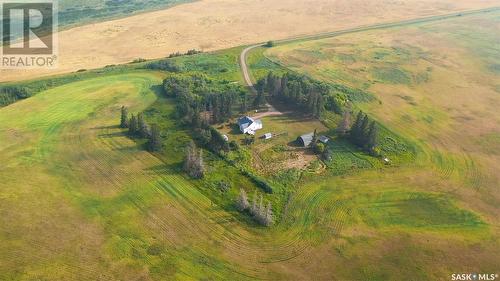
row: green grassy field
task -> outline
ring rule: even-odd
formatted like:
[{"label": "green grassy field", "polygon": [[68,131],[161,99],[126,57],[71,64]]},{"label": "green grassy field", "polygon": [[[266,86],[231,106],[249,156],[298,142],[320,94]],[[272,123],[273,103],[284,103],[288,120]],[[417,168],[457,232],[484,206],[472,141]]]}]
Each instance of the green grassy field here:
[{"label": "green grassy field", "polygon": [[82,1],[68,0],[61,0],[59,3],[59,23],[61,28],[65,28],[115,18],[129,16],[136,13],[166,8],[191,1],[188,0],[169,0],[165,1],[151,0],[124,0],[126,1],[116,0],[107,1],[101,0]]},{"label": "green grassy field", "polygon": [[[373,228],[378,241],[388,243],[394,239],[407,239],[407,232],[424,227],[435,243],[443,232],[458,240],[455,246],[465,248],[490,235],[487,226],[475,215],[458,207],[452,198],[413,192],[409,195],[402,192],[406,189],[393,182],[374,189],[370,184],[370,177],[378,177],[377,173],[339,178],[334,182],[311,176],[305,180],[309,188],[299,188],[283,212],[282,222],[268,230],[257,227],[235,212],[227,211],[224,205],[211,200],[199,184],[183,177],[176,168],[180,152],[176,149],[185,137],[183,131],[173,131],[167,138],[166,156],[161,160],[144,151],[139,144],[131,140],[116,126],[119,107],[124,104],[133,111],[162,109],[166,120],[174,108],[170,100],[158,97],[153,88],[161,81],[163,73],[132,71],[126,74],[113,74],[60,86],[0,109],[0,119],[2,140],[1,199],[1,279],[29,280],[34,279],[104,279],[135,280],[139,276],[146,280],[185,279],[300,279],[315,276],[319,278],[353,278],[354,268],[364,267],[378,260],[369,254],[352,259],[369,248],[375,253],[381,245],[372,245],[370,239],[355,232],[356,228]],[[394,271],[392,262],[385,262],[375,269],[369,267],[357,277],[375,277],[382,272],[393,272],[397,276],[409,276],[412,271],[405,267]],[[175,121],[162,123],[167,131],[175,129]],[[421,211],[418,202],[424,202],[433,209]],[[345,269],[331,271],[331,263]],[[410,206],[397,205],[405,200],[413,202]],[[466,234],[456,233],[458,229],[469,229]],[[396,259],[397,252],[384,257]],[[432,266],[424,262],[419,266]],[[392,191],[383,196],[385,190]]]},{"label": "green grassy field", "polygon": [[[416,150],[416,158],[411,158],[392,168],[395,172],[379,172],[378,177],[370,182],[369,187],[376,188],[396,183],[413,191],[418,190],[420,194],[391,190],[368,196],[373,199],[362,212],[361,222],[377,229],[403,230],[408,226],[429,228],[430,233],[436,231],[435,223],[441,226],[437,229],[445,230],[448,220],[464,226],[457,233],[469,233],[468,227],[491,226],[493,240],[486,239],[477,243],[486,249],[498,243],[488,241],[498,241],[498,205],[500,199],[497,187],[500,180],[497,173],[499,161],[495,136],[500,129],[500,116],[497,111],[500,101],[497,89],[499,77],[495,67],[500,61],[497,36],[500,14],[496,12],[483,16],[461,17],[440,22],[415,25],[339,36],[334,38],[286,44],[266,50],[263,54],[280,66],[288,66],[293,70],[330,83],[341,83],[373,94],[377,100],[370,102],[362,102],[355,105],[376,118],[390,130],[403,137]],[[337,153],[330,167],[335,174],[341,174],[350,167],[369,169],[381,169],[364,159]],[[488,262],[492,271],[499,259],[497,255],[475,252],[475,261],[463,261],[473,268],[480,268]],[[434,253],[448,251],[438,248],[425,249],[417,247],[420,251],[430,253],[429,257],[411,258],[412,262],[431,259]],[[464,214],[457,210],[448,209],[450,198],[476,215]],[[351,176],[364,183],[370,179],[362,172]],[[420,236],[412,231],[408,235],[413,242],[423,242]],[[446,231],[439,234],[441,238],[449,237],[450,233]],[[343,146],[335,143],[335,149],[342,152]],[[448,266],[449,262],[441,261],[440,266]],[[338,181],[336,176],[329,180],[333,183]],[[371,231],[357,230],[365,235]],[[380,280],[389,277],[380,274]],[[359,194],[356,200],[365,197]],[[405,220],[411,216],[411,223]],[[430,269],[421,270],[428,273]]]},{"label": "green grassy field", "polygon": [[190,182],[159,160],[143,150],[140,145],[126,137],[116,125],[116,116],[122,103],[137,112],[160,102],[151,87],[161,83],[161,75],[157,73],[133,72],[128,74],[114,75],[67,84],[2,109],[0,120],[5,125],[0,129],[2,140],[1,200],[2,220],[0,256],[2,262],[0,278],[5,280],[102,279],[136,280],[138,276],[147,279],[196,278],[208,277],[218,279],[238,275],[241,269],[234,266],[232,260],[219,253],[228,247],[212,247],[220,243],[236,243],[224,236],[234,236],[232,225],[236,225],[234,217],[212,203]]},{"label": "green grassy field", "polygon": [[[499,20],[497,15],[487,18],[469,18],[386,31],[373,31],[339,38],[285,45],[252,53],[249,60],[256,79],[265,75],[268,68],[278,72],[288,65],[293,69],[333,83],[341,83],[370,92],[376,100],[355,104],[383,123],[382,140],[394,163],[387,166],[341,139],[332,139],[333,159],[324,163],[315,160],[298,179],[291,169],[272,173],[272,163],[288,163],[292,154],[285,146],[299,135],[316,129],[331,133],[319,120],[307,120],[297,115],[264,117],[265,131],[289,133],[269,141],[258,140],[254,147],[262,164],[261,173],[280,182],[283,186],[276,195],[265,196],[279,206],[279,222],[270,228],[259,227],[246,216],[235,211],[232,203],[240,187],[252,191],[258,189],[234,167],[207,152],[208,171],[205,180],[190,180],[180,170],[184,146],[190,139],[189,131],[174,118],[174,100],[163,97],[158,88],[167,73],[140,69],[143,64],[112,68],[102,72],[88,72],[51,79],[55,83],[31,82],[30,87],[40,88],[40,93],[0,109],[0,280],[441,280],[449,280],[453,272],[497,272],[499,257],[497,174],[498,116],[494,108],[499,96],[494,90],[497,73],[482,71],[498,63],[495,51],[483,50],[468,59],[463,54],[472,46],[490,46],[474,37],[477,20],[487,28]],[[229,83],[242,81],[237,64],[239,48],[226,51],[173,59],[187,72],[201,72]],[[144,111],[147,121],[161,125],[164,149],[153,155],[145,151],[141,140],[133,141],[117,125],[121,105],[127,105],[132,113]],[[430,40],[435,46],[415,46],[436,32],[443,37],[442,41]],[[456,31],[467,32],[472,37],[456,46]],[[218,192],[217,183],[228,180],[232,186],[229,192]],[[265,55],[280,62],[280,66],[267,60]],[[464,112],[478,122],[462,118]],[[475,88],[475,99],[466,97]],[[445,93],[452,96],[441,97],[433,93]],[[459,101],[468,101],[465,107]]]}]

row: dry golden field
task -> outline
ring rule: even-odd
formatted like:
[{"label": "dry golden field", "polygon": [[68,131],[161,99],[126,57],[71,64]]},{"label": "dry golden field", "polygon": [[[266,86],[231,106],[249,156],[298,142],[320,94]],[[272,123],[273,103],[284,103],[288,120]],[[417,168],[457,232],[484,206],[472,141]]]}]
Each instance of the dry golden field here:
[{"label": "dry golden field", "polygon": [[391,0],[282,0],[278,1],[264,0],[237,1],[232,0],[205,0],[177,6],[170,9],[136,15],[131,17],[78,27],[60,32],[59,38],[60,44],[59,67],[54,70],[37,70],[1,71],[0,81],[22,80],[46,75],[100,67],[107,65],[128,62],[136,58],[158,58],[177,51],[184,51],[194,48],[208,51],[273,39],[280,39],[301,35],[342,29],[359,26],[448,13],[452,12],[496,6],[500,5],[500,0],[480,0],[476,1],[464,0],[401,0],[397,1]]}]

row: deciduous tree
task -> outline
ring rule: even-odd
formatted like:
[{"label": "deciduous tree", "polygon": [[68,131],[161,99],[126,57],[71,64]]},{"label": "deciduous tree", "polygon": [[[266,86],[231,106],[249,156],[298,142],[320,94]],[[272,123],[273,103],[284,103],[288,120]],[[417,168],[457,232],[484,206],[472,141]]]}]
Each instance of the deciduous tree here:
[{"label": "deciduous tree", "polygon": [[184,169],[192,178],[196,178],[198,179],[203,177],[205,170],[202,152],[202,150],[197,148],[192,140],[186,148],[186,154],[184,162]]},{"label": "deciduous tree", "polygon": [[247,210],[250,206],[247,195],[244,189],[241,188],[240,191],[236,204],[238,210],[241,211]]},{"label": "deciduous tree", "polygon": [[272,207],[270,202],[269,201],[265,211],[264,222],[264,223],[266,226],[270,226],[273,222],[273,214]]}]

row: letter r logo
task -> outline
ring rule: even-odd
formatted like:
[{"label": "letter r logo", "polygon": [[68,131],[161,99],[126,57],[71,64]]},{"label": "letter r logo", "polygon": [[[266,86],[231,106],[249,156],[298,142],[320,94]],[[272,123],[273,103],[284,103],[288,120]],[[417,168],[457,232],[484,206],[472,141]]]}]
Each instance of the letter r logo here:
[{"label": "letter r logo", "polygon": [[21,2],[0,0],[1,7],[2,27],[2,50],[4,55],[49,55],[53,54],[54,48],[53,36],[56,16],[53,1],[43,1],[33,2],[25,1]]}]

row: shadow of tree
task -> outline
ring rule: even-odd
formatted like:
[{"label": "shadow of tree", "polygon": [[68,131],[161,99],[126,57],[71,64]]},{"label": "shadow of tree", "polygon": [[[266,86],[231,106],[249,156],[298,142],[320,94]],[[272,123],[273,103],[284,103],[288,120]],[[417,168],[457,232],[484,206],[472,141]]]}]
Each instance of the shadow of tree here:
[{"label": "shadow of tree", "polygon": [[90,129],[93,130],[98,130],[113,129],[117,129],[121,127],[118,125],[110,125],[108,126],[97,126]]}]

